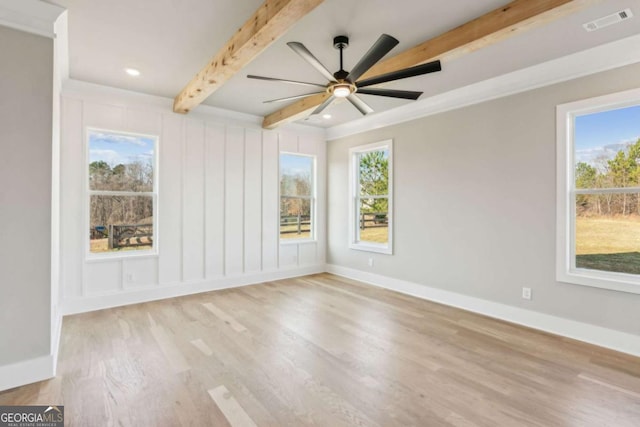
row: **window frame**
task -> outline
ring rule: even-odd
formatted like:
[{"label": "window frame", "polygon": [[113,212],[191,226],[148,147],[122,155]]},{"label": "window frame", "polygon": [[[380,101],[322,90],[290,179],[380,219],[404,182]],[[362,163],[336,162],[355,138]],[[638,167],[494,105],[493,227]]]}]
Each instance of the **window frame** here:
[{"label": "window frame", "polygon": [[[389,255],[393,255],[393,229],[394,221],[393,198],[393,140],[389,139],[381,141],[352,147],[349,151],[349,237],[348,248],[356,250],[379,253]],[[359,171],[358,156],[369,152],[382,150],[383,149],[388,149],[388,192],[386,196],[388,203],[388,240],[386,244],[358,240],[359,226],[359,202],[361,198],[373,198],[371,197],[361,197],[359,189],[359,180],[360,176]]]},{"label": "window frame", "polygon": [[640,89],[634,89],[564,104],[556,106],[557,128],[557,166],[556,256],[556,280],[560,282],[638,294],[640,294],[640,275],[587,269],[576,267],[575,244],[576,233],[575,228],[576,206],[576,195],[581,194],[603,194],[609,192],[620,192],[639,193],[640,189],[636,187],[628,187],[623,190],[617,189],[601,189],[596,190],[575,188],[575,151],[574,140],[575,118],[579,116],[640,105]]},{"label": "window frame", "polygon": [[[283,245],[316,242],[317,240],[316,227],[317,209],[317,155],[286,151],[280,151],[278,157],[278,225],[277,225],[279,244]],[[291,196],[281,194],[281,180],[282,176],[281,159],[282,155],[288,155],[308,158],[312,159],[311,192],[311,196]],[[310,209],[310,237],[285,239],[281,237],[281,214],[280,207],[283,196],[285,198],[310,200],[311,204]]]},{"label": "window frame", "polygon": [[[125,131],[119,131],[96,127],[86,127],[84,138],[84,190],[83,205],[84,213],[85,259],[89,261],[115,259],[122,258],[155,257],[159,255],[158,205],[159,201],[159,143],[160,139],[159,135],[141,133]],[[154,151],[153,162],[153,192],[115,191],[91,190],[89,169],[90,159],[90,137],[92,133],[108,133],[119,135],[131,136],[148,138],[154,141],[153,147]],[[90,212],[90,207],[91,196],[148,196],[152,197],[153,211],[153,244],[151,249],[143,249],[128,251],[121,251],[96,253],[91,252],[90,239],[85,233],[91,228]]]}]

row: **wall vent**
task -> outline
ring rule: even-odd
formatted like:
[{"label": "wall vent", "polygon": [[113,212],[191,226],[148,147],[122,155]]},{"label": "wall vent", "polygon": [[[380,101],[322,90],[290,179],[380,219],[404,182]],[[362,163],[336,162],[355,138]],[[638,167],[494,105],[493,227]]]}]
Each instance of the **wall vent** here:
[{"label": "wall vent", "polygon": [[584,24],[583,25],[586,31],[590,32],[594,31],[599,30],[608,26],[619,23],[625,20],[632,18],[633,16],[631,9],[626,9],[616,13],[606,16]]}]

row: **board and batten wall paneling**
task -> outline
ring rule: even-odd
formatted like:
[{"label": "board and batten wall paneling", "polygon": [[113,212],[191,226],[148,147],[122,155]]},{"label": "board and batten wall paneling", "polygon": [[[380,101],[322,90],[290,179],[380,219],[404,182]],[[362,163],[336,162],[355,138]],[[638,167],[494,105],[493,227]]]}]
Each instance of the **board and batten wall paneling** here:
[{"label": "board and batten wall paneling", "polygon": [[182,198],[183,187],[182,182],[182,160],[184,133],[183,129],[185,121],[180,117],[174,114],[162,114],[162,129],[160,137],[158,152],[159,158],[159,192],[158,225],[161,232],[158,236],[159,254],[159,284],[165,284],[181,283],[182,279]]},{"label": "board and batten wall paneling", "polygon": [[84,268],[85,276],[85,294],[89,296],[94,295],[98,295],[123,289],[123,283],[122,278],[124,274],[121,260],[114,260],[95,262],[88,262]]},{"label": "board and batten wall paneling", "polygon": [[134,289],[157,284],[159,281],[159,269],[158,265],[159,261],[158,257],[132,257],[122,259],[122,281],[124,289]]},{"label": "board and batten wall paneling", "polygon": [[262,240],[261,236],[262,224],[262,131],[253,129],[249,129],[245,130],[244,165],[244,273],[260,272],[262,264]]},{"label": "board and batten wall paneling", "polygon": [[[298,136],[298,153],[302,154],[313,155],[316,157],[316,167],[317,171],[315,185],[316,191],[315,219],[314,223],[316,236],[326,236],[327,230],[326,218],[327,214],[327,210],[322,207],[326,206],[326,175],[323,171],[327,169],[326,158],[326,151],[323,145],[307,136]],[[300,244],[298,253],[300,266],[309,265],[318,262],[324,263],[326,258],[326,239],[320,238],[313,244]]]},{"label": "board and batten wall paneling", "polygon": [[186,119],[186,136],[183,150],[183,195],[182,199],[183,205],[183,275],[182,280],[190,282],[204,279],[204,247],[205,227],[204,216],[205,212],[204,195],[204,147],[205,127],[203,122],[195,120]]},{"label": "board and batten wall paneling", "polygon": [[226,131],[225,152],[225,224],[226,228],[225,237],[225,271],[227,275],[241,275],[244,270],[244,238],[243,213],[244,199],[243,195],[244,181],[244,142],[245,132],[243,128],[229,126]]},{"label": "board and batten wall paneling", "polygon": [[79,224],[84,222],[83,215],[83,200],[82,196],[84,189],[84,169],[77,166],[84,163],[83,130],[82,118],[83,114],[83,101],[72,99],[66,99],[62,104],[61,114],[62,124],[61,129],[60,182],[61,250],[61,291],[63,295],[83,296],[83,265],[86,234],[83,227],[78,227]]},{"label": "board and batten wall paneling", "polygon": [[271,271],[278,269],[279,245],[279,159],[278,134],[275,131],[263,131],[262,162],[262,248],[262,266],[265,271]]},{"label": "board and batten wall paneling", "polygon": [[[264,131],[257,124],[202,114],[187,117],[170,113],[167,109],[158,107],[159,98],[149,97],[150,103],[139,102],[147,95],[130,96],[105,88],[92,92],[88,95],[75,91],[63,94],[62,179],[62,232],[63,311],[76,312],[135,301],[156,298],[160,295],[176,295],[258,281],[265,274],[295,274],[298,267],[324,269],[325,234],[324,221],[325,141],[321,130]],[[87,259],[87,253],[86,137],[86,128],[158,135],[158,255],[138,257],[121,256],[103,260]],[[279,154],[281,150],[318,155],[317,242],[279,245]],[[102,297],[116,302],[102,303]]]},{"label": "board and batten wall paneling", "polygon": [[205,228],[206,250],[205,259],[207,280],[225,276],[225,210],[224,206],[225,148],[225,126],[220,124],[207,124],[205,136],[205,160],[206,164],[205,177],[205,216]]}]

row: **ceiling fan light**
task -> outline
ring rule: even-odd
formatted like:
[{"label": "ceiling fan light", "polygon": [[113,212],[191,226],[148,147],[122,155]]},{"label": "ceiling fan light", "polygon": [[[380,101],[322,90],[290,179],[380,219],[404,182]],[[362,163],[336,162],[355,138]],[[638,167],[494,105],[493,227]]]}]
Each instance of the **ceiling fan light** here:
[{"label": "ceiling fan light", "polygon": [[351,93],[351,89],[349,85],[336,85],[333,90],[333,94],[335,97],[342,98],[348,97]]}]

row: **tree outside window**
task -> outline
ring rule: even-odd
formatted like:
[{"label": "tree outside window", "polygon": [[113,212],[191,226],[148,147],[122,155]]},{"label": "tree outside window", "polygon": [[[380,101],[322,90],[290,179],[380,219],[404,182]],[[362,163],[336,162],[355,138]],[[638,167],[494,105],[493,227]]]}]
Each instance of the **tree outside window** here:
[{"label": "tree outside window", "polygon": [[391,140],[382,143],[353,148],[351,154],[352,197],[353,203],[351,219],[352,225],[351,241],[350,246],[356,249],[370,250],[386,253],[391,253]]},{"label": "tree outside window", "polygon": [[557,162],[557,245],[556,276],[558,281],[640,294],[640,90],[631,90],[557,106],[558,141]]},{"label": "tree outside window", "polygon": [[315,194],[314,182],[315,164],[315,158],[311,156],[295,154],[281,153],[280,158],[280,240],[314,239],[314,216]]},{"label": "tree outside window", "polygon": [[89,165],[88,169],[89,203],[89,253],[109,253],[127,251],[149,251],[155,249],[154,237],[154,208],[157,204],[156,179],[155,180],[156,137],[92,130],[88,130],[88,145]]}]

